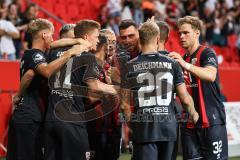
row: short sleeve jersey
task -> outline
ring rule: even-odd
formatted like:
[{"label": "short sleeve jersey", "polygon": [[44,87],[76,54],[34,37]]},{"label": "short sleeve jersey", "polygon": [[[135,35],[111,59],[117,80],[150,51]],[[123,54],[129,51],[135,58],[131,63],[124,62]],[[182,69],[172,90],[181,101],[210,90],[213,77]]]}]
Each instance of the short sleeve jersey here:
[{"label": "short sleeve jersey", "polygon": [[[85,119],[84,99],[87,95],[88,89],[86,81],[90,79],[98,79],[98,70],[97,63],[95,57],[91,52],[85,52],[80,55],[73,57],[60,69],[60,71],[50,77],[49,82],[49,96],[48,101],[49,99],[48,107],[46,115],[46,121],[63,121],[77,124],[84,125]],[[69,47],[63,47],[65,48],[60,48],[53,50],[49,53],[49,61],[53,61],[65,53],[65,51],[69,49]]]},{"label": "short sleeve jersey", "polygon": [[46,63],[46,59],[44,54],[41,50],[35,49],[29,49],[31,50],[26,50],[21,60],[20,73],[20,77],[22,78],[25,73],[30,69],[34,70],[35,71],[35,75],[29,86],[26,90],[21,101],[17,107],[16,108],[14,113],[13,118],[19,121],[20,122],[21,121],[28,122],[33,120],[36,121],[42,121],[43,119],[43,111],[45,107],[45,102],[44,102],[46,95],[47,91],[45,86],[47,86],[47,79],[42,76],[37,74],[36,69],[40,64],[45,63]]},{"label": "short sleeve jersey", "polygon": [[176,140],[176,129],[177,125],[175,117],[174,104],[174,94],[176,86],[181,85],[184,81],[183,74],[181,68],[177,62],[173,60],[166,56],[162,55],[158,53],[151,53],[149,54],[143,54],[128,62],[126,66],[127,70],[125,74],[124,87],[130,89],[133,93],[133,97],[134,110],[131,118],[133,133],[133,137],[134,141],[138,143],[143,142],[166,141],[172,141]]}]

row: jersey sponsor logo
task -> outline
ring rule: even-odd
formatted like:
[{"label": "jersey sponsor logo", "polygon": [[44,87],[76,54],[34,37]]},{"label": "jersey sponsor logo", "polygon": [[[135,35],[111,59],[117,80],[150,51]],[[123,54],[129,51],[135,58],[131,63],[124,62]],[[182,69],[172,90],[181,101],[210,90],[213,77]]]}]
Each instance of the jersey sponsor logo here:
[{"label": "jersey sponsor logo", "polygon": [[37,63],[43,61],[45,61],[45,58],[42,56],[44,55],[42,55],[38,53],[34,55],[33,58],[34,62]]},{"label": "jersey sponsor logo", "polygon": [[56,89],[53,89],[51,92],[52,95],[55,95],[53,94],[60,96],[60,97],[69,98],[73,98],[74,94],[73,96],[73,91],[69,90],[65,90],[59,89],[60,90]]},{"label": "jersey sponsor logo", "polygon": [[143,109],[143,113],[151,113],[153,115],[167,115],[168,113],[168,107],[155,107],[153,108],[145,108]]}]

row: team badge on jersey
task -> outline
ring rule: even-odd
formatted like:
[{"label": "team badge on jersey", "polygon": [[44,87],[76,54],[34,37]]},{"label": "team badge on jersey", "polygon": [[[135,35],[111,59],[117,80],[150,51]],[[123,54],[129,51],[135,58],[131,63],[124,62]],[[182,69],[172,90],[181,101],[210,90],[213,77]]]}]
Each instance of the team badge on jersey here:
[{"label": "team badge on jersey", "polygon": [[33,59],[35,63],[37,63],[41,61],[45,61],[45,58],[43,57],[44,56],[39,53],[37,53],[33,55]]},{"label": "team badge on jersey", "polygon": [[195,65],[197,62],[197,58],[193,58],[191,61],[191,64]]}]

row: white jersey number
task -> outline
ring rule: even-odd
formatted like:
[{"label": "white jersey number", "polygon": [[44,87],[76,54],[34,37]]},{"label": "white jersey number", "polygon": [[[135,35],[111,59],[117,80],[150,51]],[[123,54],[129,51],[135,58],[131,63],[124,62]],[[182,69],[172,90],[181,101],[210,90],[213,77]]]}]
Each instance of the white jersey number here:
[{"label": "white jersey number", "polygon": [[[66,63],[66,67],[65,78],[63,84],[63,86],[62,87],[66,89],[71,89],[71,82],[70,84],[71,76],[71,72],[72,68],[73,58],[72,58]],[[61,71],[58,71],[56,74],[56,81],[54,83],[54,88],[59,88],[61,87],[60,82],[60,75]]]},{"label": "white jersey number", "polygon": [[[173,77],[171,73],[167,72],[160,72],[154,77],[155,76],[151,73],[142,73],[137,76],[137,82],[139,83],[143,83],[145,79],[146,80],[148,81],[148,85],[140,88],[138,91],[139,108],[140,107],[144,107],[157,105],[162,106],[166,106],[170,104],[171,103],[172,95],[172,91]],[[150,96],[147,100],[146,95],[147,94],[149,94],[153,92],[155,90],[156,90],[156,95],[154,96]],[[163,88],[163,84],[167,85]],[[162,89],[166,88],[165,89],[165,90]]]}]

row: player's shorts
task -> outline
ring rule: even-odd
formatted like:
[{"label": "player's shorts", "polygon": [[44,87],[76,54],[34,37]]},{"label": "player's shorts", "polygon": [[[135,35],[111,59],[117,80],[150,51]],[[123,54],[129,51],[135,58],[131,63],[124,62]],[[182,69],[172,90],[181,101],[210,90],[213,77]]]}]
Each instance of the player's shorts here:
[{"label": "player's shorts", "polygon": [[228,158],[228,145],[227,136],[226,125],[217,125],[207,128],[197,128],[193,129],[181,128],[181,135],[183,154],[183,159],[186,160],[196,160],[200,159],[209,160],[227,160]]},{"label": "player's shorts", "polygon": [[45,122],[45,141],[44,139],[45,145],[45,160],[69,160],[67,159],[76,160],[84,160],[88,159],[91,155],[90,151],[89,150],[89,145],[87,132],[85,127],[71,123],[59,122]]},{"label": "player's shorts", "polygon": [[120,148],[121,130],[121,126],[115,126],[111,131],[107,131],[97,132],[95,128],[97,127],[93,126],[92,127],[89,123],[88,128],[88,132],[90,147],[91,150],[95,151],[94,160],[118,160],[120,155]]},{"label": "player's shorts", "polygon": [[40,127],[42,126],[40,122],[18,122],[12,119],[9,125],[8,140],[7,155],[6,159],[9,160],[43,160],[42,145],[42,141],[40,132],[42,128]]},{"label": "player's shorts", "polygon": [[175,141],[161,141],[159,142],[158,142],[134,144],[133,149],[133,160],[173,160],[176,158],[174,153]]}]

